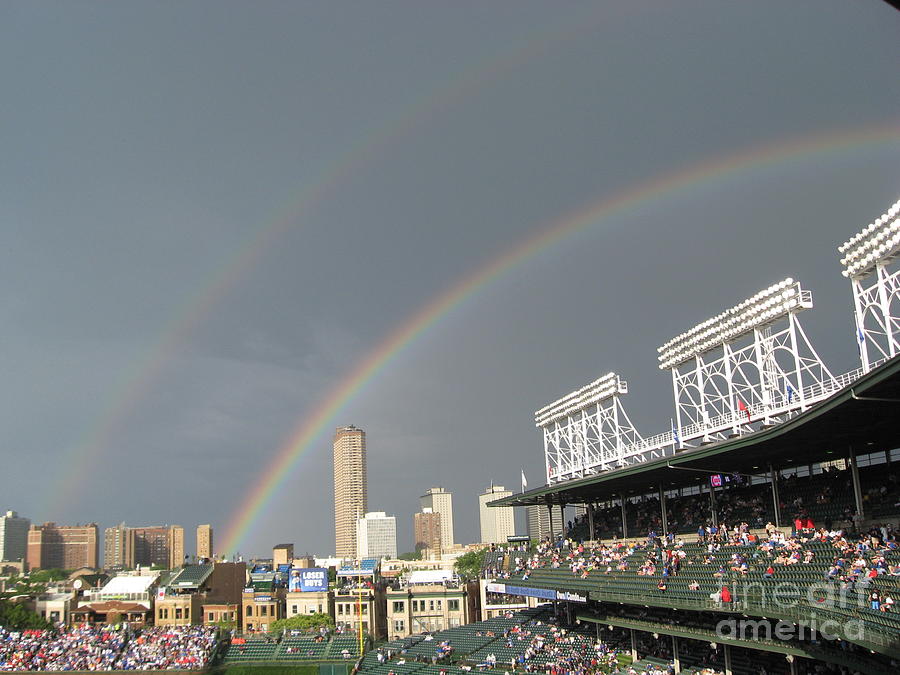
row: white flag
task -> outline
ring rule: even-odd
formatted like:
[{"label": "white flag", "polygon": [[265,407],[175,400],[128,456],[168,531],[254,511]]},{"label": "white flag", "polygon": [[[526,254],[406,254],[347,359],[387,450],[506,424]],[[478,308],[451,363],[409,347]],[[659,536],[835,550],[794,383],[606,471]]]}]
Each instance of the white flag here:
[{"label": "white flag", "polygon": [[522,493],[526,490],[527,486],[527,482],[526,477],[524,473],[524,470],[522,470],[521,473]]}]

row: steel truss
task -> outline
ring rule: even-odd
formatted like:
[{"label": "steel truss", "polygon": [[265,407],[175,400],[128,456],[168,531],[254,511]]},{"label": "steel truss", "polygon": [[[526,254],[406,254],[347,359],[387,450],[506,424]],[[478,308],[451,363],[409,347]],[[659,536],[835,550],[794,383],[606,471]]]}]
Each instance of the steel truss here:
[{"label": "steel truss", "polygon": [[[651,458],[643,451],[635,451],[645,443],[628,416],[622,404],[621,395],[627,394],[627,383],[616,376],[612,376],[614,384],[607,394],[596,400],[564,407],[559,411],[550,410],[548,414],[536,413],[536,424],[543,432],[547,477],[550,484],[594,474]],[[652,456],[662,456],[658,453]]]},{"label": "steel truss", "polygon": [[856,338],[863,372],[867,372],[881,363],[900,353],[900,268],[896,263],[900,250],[900,200],[891,206],[886,212],[838,248],[843,257],[840,262],[844,267],[842,274],[851,280],[853,294]]},{"label": "steel truss", "polygon": [[708,443],[756,430],[760,427],[778,423],[832,394],[841,386],[818,355],[802,328],[796,312],[812,306],[811,293],[803,290],[801,303],[796,311],[789,312],[775,323],[755,328],[752,332],[704,353],[695,355],[691,361],[671,368],[673,388],[676,407],[676,425],[672,435],[672,446],[691,446],[693,441]]},{"label": "steel truss", "polygon": [[852,284],[856,325],[856,336],[862,368],[866,372],[900,353],[900,266],[883,262],[876,265],[873,271],[864,278],[852,278]]}]

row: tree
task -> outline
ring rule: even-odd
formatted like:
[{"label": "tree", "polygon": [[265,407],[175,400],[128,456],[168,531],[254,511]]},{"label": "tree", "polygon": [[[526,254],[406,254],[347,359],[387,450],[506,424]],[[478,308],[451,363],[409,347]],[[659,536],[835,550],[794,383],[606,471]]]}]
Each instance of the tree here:
[{"label": "tree", "polygon": [[488,549],[483,547],[483,549],[470,551],[457,558],[454,568],[457,574],[463,579],[467,580],[479,578],[484,565],[485,555]]},{"label": "tree", "polygon": [[40,616],[28,610],[23,604],[13,603],[4,600],[0,600],[0,626],[9,629],[45,629],[52,628],[52,624]]},{"label": "tree", "polygon": [[320,613],[305,615],[299,615],[275,621],[270,627],[272,631],[277,631],[286,629],[309,630],[323,627],[330,628],[334,627],[334,621],[328,614]]},{"label": "tree", "polygon": [[415,550],[417,551],[403,553],[398,556],[398,560],[410,561],[421,560],[421,550]]}]

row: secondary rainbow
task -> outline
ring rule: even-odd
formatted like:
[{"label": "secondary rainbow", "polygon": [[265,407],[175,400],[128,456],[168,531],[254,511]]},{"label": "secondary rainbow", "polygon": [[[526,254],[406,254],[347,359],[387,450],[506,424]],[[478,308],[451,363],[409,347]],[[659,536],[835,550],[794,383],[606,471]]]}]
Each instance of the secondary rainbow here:
[{"label": "secondary rainbow", "polygon": [[666,174],[595,202],[550,224],[520,241],[429,301],[359,361],[299,424],[263,471],[227,525],[222,552],[234,552],[263,513],[300,458],[332,423],[336,415],[356,395],[405,347],[467,299],[515,267],[531,259],[543,251],[590,226],[680,191],[732,177],[736,174],[792,160],[900,141],[900,125],[895,122],[887,125],[810,136],[762,146],[724,157],[717,158]]},{"label": "secondary rainbow", "polygon": [[252,233],[233,255],[211,266],[212,272],[205,282],[180,304],[155,341],[151,343],[120,378],[98,419],[55,465],[56,478],[45,481],[46,493],[40,502],[48,519],[56,518],[72,503],[74,496],[88,481],[89,476],[117,433],[150,392],[182,346],[234,287],[255,269],[268,251],[305,216],[335,193],[352,176],[384,154],[385,150],[439,113],[459,104],[504,74],[518,68],[564,40],[569,41],[600,23],[610,21],[610,12],[593,10],[529,34],[486,63],[478,62],[463,70],[460,75],[440,84],[404,107],[400,115],[376,126],[324,167],[320,174]]}]

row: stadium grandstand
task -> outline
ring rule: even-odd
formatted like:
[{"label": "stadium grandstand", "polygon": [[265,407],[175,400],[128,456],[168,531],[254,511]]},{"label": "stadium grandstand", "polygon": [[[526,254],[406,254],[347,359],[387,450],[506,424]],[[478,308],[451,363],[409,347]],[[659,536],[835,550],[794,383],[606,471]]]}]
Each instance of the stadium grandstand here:
[{"label": "stadium grandstand", "polygon": [[[799,315],[812,307],[812,295],[793,279],[784,279],[667,342],[658,351],[658,367],[671,375],[675,412],[667,432],[644,438],[630,421],[623,403],[628,384],[613,372],[535,412],[535,424],[543,433],[548,485],[492,502],[493,506],[539,506],[550,510],[551,536],[525,551],[512,546],[504,556],[492,554],[486,568],[492,592],[552,603],[559,628],[583,633],[620,657],[625,650],[636,672],[708,670],[717,673],[896,672],[900,653],[900,617],[893,606],[900,593],[900,552],[895,524],[900,513],[898,415],[900,405],[900,273],[895,262],[900,248],[900,202],[840,247],[844,276],[851,281],[855,308],[846,333],[855,336],[861,367],[833,376],[799,323]],[[578,507],[578,515],[566,523],[565,507]],[[546,672],[572,671],[557,661]]]}]

